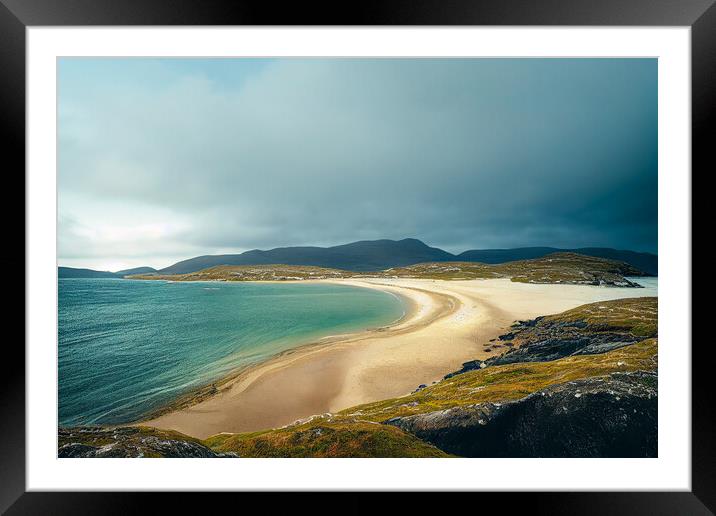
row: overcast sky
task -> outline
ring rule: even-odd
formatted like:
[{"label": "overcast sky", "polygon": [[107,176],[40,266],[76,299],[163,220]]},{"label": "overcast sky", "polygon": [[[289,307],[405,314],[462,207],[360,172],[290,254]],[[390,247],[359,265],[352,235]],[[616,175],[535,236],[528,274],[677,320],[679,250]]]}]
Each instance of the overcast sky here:
[{"label": "overcast sky", "polygon": [[335,245],[363,239],[414,237],[449,251],[543,245],[560,247],[599,246],[657,252],[657,60],[647,59],[72,59],[59,60],[59,264],[107,270],[146,265],[159,268],[192,256],[296,245]]}]

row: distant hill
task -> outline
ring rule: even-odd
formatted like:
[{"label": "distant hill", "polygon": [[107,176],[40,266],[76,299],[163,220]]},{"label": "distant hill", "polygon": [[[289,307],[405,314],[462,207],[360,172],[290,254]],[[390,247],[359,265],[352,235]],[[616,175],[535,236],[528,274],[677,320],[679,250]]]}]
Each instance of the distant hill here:
[{"label": "distant hill", "polygon": [[240,254],[200,256],[179,262],[158,272],[162,274],[185,274],[220,265],[259,265],[274,264],[314,266],[354,271],[373,271],[425,262],[447,261],[456,259],[454,255],[440,249],[428,246],[419,240],[410,238],[402,240],[386,240],[362,241],[331,247],[288,247],[269,250],[252,250]]},{"label": "distant hill", "polygon": [[550,247],[527,247],[525,248],[503,249],[469,250],[457,255],[456,259],[460,261],[468,261],[495,264],[519,260],[539,258],[557,252],[570,252],[583,255],[625,262],[650,275],[658,275],[658,256],[650,253],[643,253],[625,250],[618,250],[610,248],[599,248],[595,247],[583,248],[565,249]]},{"label": "distant hill", "polygon": [[58,267],[58,278],[114,278],[119,277],[115,273],[107,271],[98,271],[89,269],[65,267]]},{"label": "distant hill", "polygon": [[148,274],[156,272],[155,268],[147,267],[140,267],[113,272],[107,271],[99,271],[90,269],[66,267],[60,266],[58,269],[58,278],[121,278],[126,275],[135,274]]}]

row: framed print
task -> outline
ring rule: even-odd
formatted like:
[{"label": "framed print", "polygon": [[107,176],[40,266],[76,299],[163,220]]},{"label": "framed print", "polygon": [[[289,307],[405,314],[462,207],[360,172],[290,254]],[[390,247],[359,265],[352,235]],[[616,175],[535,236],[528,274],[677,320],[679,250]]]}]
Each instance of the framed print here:
[{"label": "framed print", "polygon": [[[559,2],[528,10],[514,2],[365,3],[349,17],[317,4],[271,11],[253,2],[184,3],[30,2],[2,0],[3,134],[25,177],[25,263],[9,260],[6,267],[25,271],[25,345],[9,363],[3,415],[3,509],[11,513],[104,513],[142,506],[134,491],[479,491],[483,501],[513,490],[544,513],[710,514],[716,504],[707,340],[692,338],[692,170],[710,166],[716,9],[707,2],[652,4],[635,0],[611,7]],[[16,220],[18,208],[8,206],[7,220]]]}]

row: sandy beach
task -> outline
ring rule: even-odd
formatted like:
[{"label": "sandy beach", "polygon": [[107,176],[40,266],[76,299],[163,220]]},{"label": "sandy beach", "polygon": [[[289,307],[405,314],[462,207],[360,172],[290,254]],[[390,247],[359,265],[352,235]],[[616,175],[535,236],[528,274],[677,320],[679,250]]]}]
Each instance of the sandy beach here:
[{"label": "sandy beach", "polygon": [[405,298],[409,308],[404,318],[392,326],[354,334],[331,337],[293,350],[244,371],[222,384],[216,394],[187,408],[171,411],[140,424],[175,430],[201,439],[222,432],[245,432],[280,427],[314,414],[337,411],[359,404],[408,394],[422,384],[430,385],[468,360],[481,359],[506,351],[504,347],[497,347],[489,341],[502,333],[515,321],[559,312],[587,303],[611,299],[655,295],[651,289],[616,288],[570,285],[546,285],[515,283],[507,279],[442,281],[443,280],[390,279],[329,280],[334,283],[384,290]]}]

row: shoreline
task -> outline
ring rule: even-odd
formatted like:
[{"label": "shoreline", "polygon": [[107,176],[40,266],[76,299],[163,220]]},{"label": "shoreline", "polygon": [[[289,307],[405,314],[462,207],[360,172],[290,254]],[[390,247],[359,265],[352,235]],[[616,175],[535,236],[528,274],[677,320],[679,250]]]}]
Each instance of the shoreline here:
[{"label": "shoreline", "polygon": [[644,289],[609,288],[573,285],[548,285],[516,283],[505,279],[485,280],[380,279],[338,279],[306,281],[350,285],[381,290],[408,298],[411,307],[403,318],[388,326],[354,333],[331,336],[287,350],[265,361],[243,368],[211,385],[212,389],[192,393],[136,424],[176,430],[195,437],[204,438],[214,434],[256,431],[284,426],[315,414],[338,411],[355,405],[408,394],[422,384],[434,383],[469,360],[487,358],[507,350],[503,344],[489,342],[505,331],[514,321],[562,311],[588,302],[645,295]]},{"label": "shoreline", "polygon": [[[361,331],[327,336],[278,353],[261,362],[241,367],[223,378],[189,393],[169,404],[132,423],[136,426],[156,426],[160,428],[182,429],[183,434],[207,437],[213,434],[227,431],[200,431],[201,427],[214,425],[197,425],[181,423],[177,425],[174,421],[176,415],[197,413],[200,420],[207,412],[201,405],[214,402],[226,397],[239,395],[267,375],[289,368],[292,364],[334,351],[348,351],[352,345],[371,339],[385,339],[410,333],[417,329],[426,327],[442,317],[450,315],[456,308],[456,299],[417,288],[408,288],[371,281],[347,279],[298,280],[291,283],[336,284],[379,290],[400,297],[405,307],[405,314],[391,324]],[[281,421],[271,427],[284,426],[308,415],[326,411],[320,410],[308,414],[303,410],[299,410],[294,417],[261,418],[253,424],[235,426],[229,423],[229,427],[254,430],[267,428],[262,421]],[[415,384],[411,390],[419,385]]]},{"label": "shoreline", "polygon": [[[360,336],[386,331],[407,321],[413,316],[418,309],[415,302],[410,297],[378,288],[359,285],[351,285],[385,292],[398,297],[404,308],[403,314],[392,322],[381,326],[371,327],[361,330],[328,335],[299,344],[294,347],[280,351],[254,363],[238,366],[232,371],[213,381],[195,388],[166,404],[145,414],[138,420],[128,423],[133,426],[144,425],[146,421],[155,420],[168,413],[189,408],[219,393],[236,381],[240,381],[242,376],[251,374],[253,370],[258,369],[274,361],[278,361],[296,352],[311,348],[317,348],[323,346],[329,346],[335,342],[351,337]],[[345,285],[342,281],[326,280],[296,280],[294,281],[248,281],[244,283],[291,283],[318,284],[327,283]],[[221,281],[213,280],[193,280],[186,282],[197,283],[224,283]]]}]

